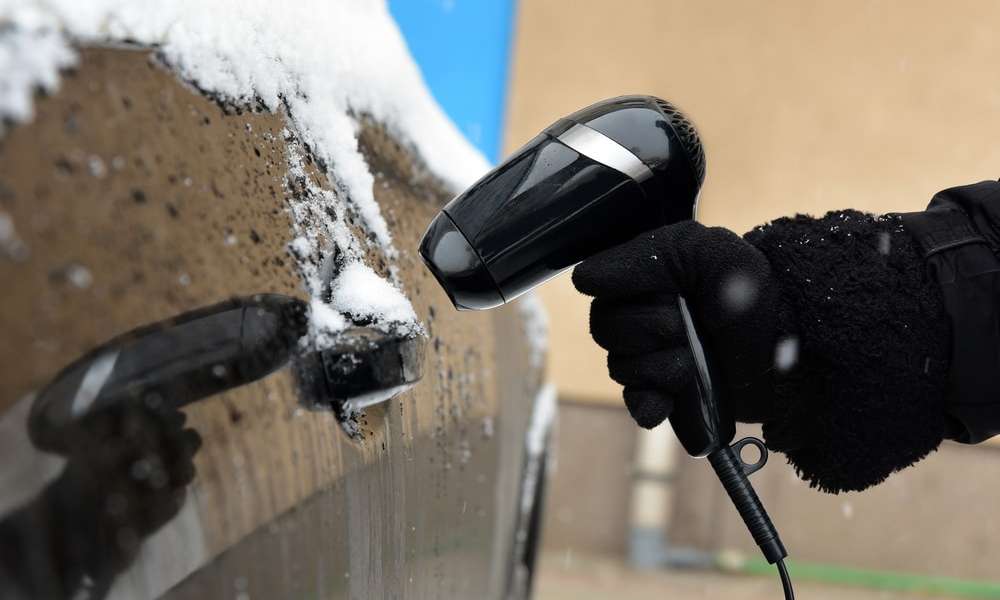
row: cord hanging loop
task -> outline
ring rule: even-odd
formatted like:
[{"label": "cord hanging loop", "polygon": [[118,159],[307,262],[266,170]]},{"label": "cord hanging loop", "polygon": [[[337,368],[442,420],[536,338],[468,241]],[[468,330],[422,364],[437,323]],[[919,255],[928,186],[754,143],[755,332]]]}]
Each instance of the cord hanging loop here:
[{"label": "cord hanging loop", "polygon": [[[744,474],[748,476],[762,468],[767,463],[768,457],[768,451],[764,442],[755,437],[749,436],[739,440],[731,445],[730,448],[738,459]],[[750,463],[744,460],[742,453],[743,449],[749,445],[756,447],[759,452],[759,457],[756,462]]]}]

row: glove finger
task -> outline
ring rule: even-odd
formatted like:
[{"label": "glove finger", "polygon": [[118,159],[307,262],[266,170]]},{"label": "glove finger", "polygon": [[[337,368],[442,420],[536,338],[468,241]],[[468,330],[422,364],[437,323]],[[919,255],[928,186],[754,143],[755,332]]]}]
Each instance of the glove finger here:
[{"label": "glove finger", "polygon": [[139,449],[144,452],[157,449],[163,444],[164,432],[160,416],[154,414],[141,406],[130,405],[124,408],[120,422],[119,443],[131,448]]},{"label": "glove finger", "polygon": [[188,428],[183,430],[182,438],[185,454],[189,457],[193,457],[202,446],[203,442],[201,435],[194,428]]},{"label": "glove finger", "polygon": [[655,292],[678,293],[678,289],[670,274],[666,265],[668,257],[658,249],[666,242],[662,238],[671,227],[643,234],[627,242],[604,251],[580,263],[573,271],[572,280],[577,290],[586,295],[597,297],[620,297]]},{"label": "glove finger", "polygon": [[194,478],[196,474],[193,460],[194,456],[202,444],[202,439],[199,433],[191,427],[180,431],[171,436],[163,449],[171,485],[175,487],[181,487],[190,483]]},{"label": "glove finger", "polygon": [[674,405],[673,397],[660,391],[652,389],[630,387],[625,388],[623,394],[625,404],[630,414],[639,426],[647,429],[651,429],[657,426],[670,416]]},{"label": "glove finger", "polygon": [[686,335],[676,296],[658,294],[641,298],[624,300],[605,298],[597,298],[592,302],[590,316],[590,328],[592,336],[598,345],[613,353],[627,355],[646,353],[686,344]]},{"label": "glove finger", "polygon": [[676,394],[691,378],[694,371],[694,360],[688,347],[678,347],[661,351],[636,355],[609,354],[608,361],[609,374],[613,380],[627,387],[632,386],[639,388],[662,390],[667,393]]},{"label": "glove finger", "polygon": [[162,427],[168,431],[181,430],[186,422],[187,415],[182,411],[175,408],[165,410],[161,410],[156,414],[160,419]]},{"label": "glove finger", "polygon": [[134,516],[134,522],[130,524],[136,528],[138,533],[143,536],[150,535],[176,516],[180,511],[186,498],[186,490],[182,489],[165,491],[159,490],[143,498],[136,498],[143,503],[140,512]]},{"label": "glove finger", "polygon": [[170,486],[174,489],[181,489],[185,487],[195,479],[197,473],[194,465],[191,460],[181,461],[176,462],[170,466],[170,470],[168,476]]}]

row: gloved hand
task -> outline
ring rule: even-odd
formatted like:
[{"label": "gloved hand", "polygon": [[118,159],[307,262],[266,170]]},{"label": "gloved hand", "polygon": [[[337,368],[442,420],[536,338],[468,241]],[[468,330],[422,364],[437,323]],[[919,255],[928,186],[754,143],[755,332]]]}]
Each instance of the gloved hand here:
[{"label": "gloved hand", "polygon": [[946,429],[945,402],[950,331],[936,284],[927,277],[921,253],[897,217],[876,217],[846,210],[817,219],[803,216],[781,219],[748,233],[745,240],[726,230],[687,222],[660,228],[580,263],[572,277],[579,291],[592,296],[591,330],[596,342],[609,351],[608,364],[611,377],[624,385],[625,404],[640,426],[653,427],[669,416],[678,395],[695,373],[676,299],[678,293],[686,298],[707,350],[716,360],[732,413],[740,421],[762,421],[765,440],[771,449],[784,452],[802,477],[824,491],[860,490],[884,480],[889,474],[922,458],[940,444]]},{"label": "gloved hand", "polygon": [[85,588],[87,597],[103,597],[119,573],[132,563],[142,542],[178,514],[184,502],[186,487],[195,477],[194,457],[201,445],[201,436],[193,429],[185,426],[186,416],[174,408],[151,410],[139,405],[113,406],[86,416],[79,425],[64,434],[67,463],[62,473],[37,498],[0,521],[0,575],[6,575],[9,580],[0,579],[0,597],[78,597]]},{"label": "gloved hand", "polygon": [[77,429],[67,432],[67,463],[62,475],[47,491],[63,522],[63,535],[76,543],[77,549],[87,548],[86,556],[77,557],[76,564],[88,564],[89,574],[95,580],[112,578],[127,567],[135,557],[143,540],[172,519],[180,510],[185,498],[186,487],[195,477],[194,457],[202,443],[201,436],[192,428],[186,427],[186,415],[175,408],[147,409],[143,406],[116,406],[88,415]]},{"label": "gloved hand", "polygon": [[608,366],[611,377],[624,386],[624,401],[635,421],[644,428],[653,428],[669,416],[676,399],[694,375],[694,365],[676,296],[685,297],[705,345],[719,365],[730,396],[744,399],[732,407],[740,420],[761,421],[771,413],[770,397],[760,389],[771,368],[776,339],[776,287],[767,258],[758,250],[727,229],[706,227],[694,221],[687,221],[650,232],[583,262],[574,270],[573,281],[580,292],[595,297],[591,307],[590,328],[595,341],[608,352]]}]

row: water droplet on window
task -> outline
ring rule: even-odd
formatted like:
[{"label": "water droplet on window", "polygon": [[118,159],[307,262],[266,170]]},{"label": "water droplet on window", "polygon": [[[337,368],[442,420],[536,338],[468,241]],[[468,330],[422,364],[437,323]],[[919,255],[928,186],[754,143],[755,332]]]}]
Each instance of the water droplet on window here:
[{"label": "water droplet on window", "polygon": [[67,268],[66,275],[67,279],[76,287],[82,289],[89,288],[93,281],[93,278],[89,270],[84,266],[77,264],[72,264]]},{"label": "water droplet on window", "polygon": [[740,313],[744,312],[751,307],[756,299],[758,290],[757,283],[744,273],[737,273],[730,276],[723,286],[723,300],[727,308],[736,313]]},{"label": "water droplet on window", "polygon": [[106,175],[107,171],[104,161],[98,155],[91,155],[88,159],[87,163],[88,169],[91,175],[98,178],[102,178]]},{"label": "water droplet on window", "polygon": [[799,350],[799,342],[797,337],[793,336],[789,336],[779,340],[775,349],[774,364],[776,369],[780,372],[786,372],[793,368],[797,362]]},{"label": "water droplet on window", "polygon": [[878,250],[880,254],[888,256],[891,251],[891,235],[887,232],[881,232],[879,235],[878,246]]}]

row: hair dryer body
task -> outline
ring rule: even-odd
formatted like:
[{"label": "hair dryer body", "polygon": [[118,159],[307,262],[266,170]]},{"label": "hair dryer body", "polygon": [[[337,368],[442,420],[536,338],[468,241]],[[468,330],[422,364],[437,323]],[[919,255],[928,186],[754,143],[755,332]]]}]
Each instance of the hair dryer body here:
[{"label": "hair dryer body", "polygon": [[429,227],[419,251],[458,309],[487,309],[504,303],[588,257],[658,226],[693,218],[698,192],[704,176],[704,158],[696,133],[684,117],[666,102],[647,96],[626,96],[600,102],[557,121],[447,205]]}]

